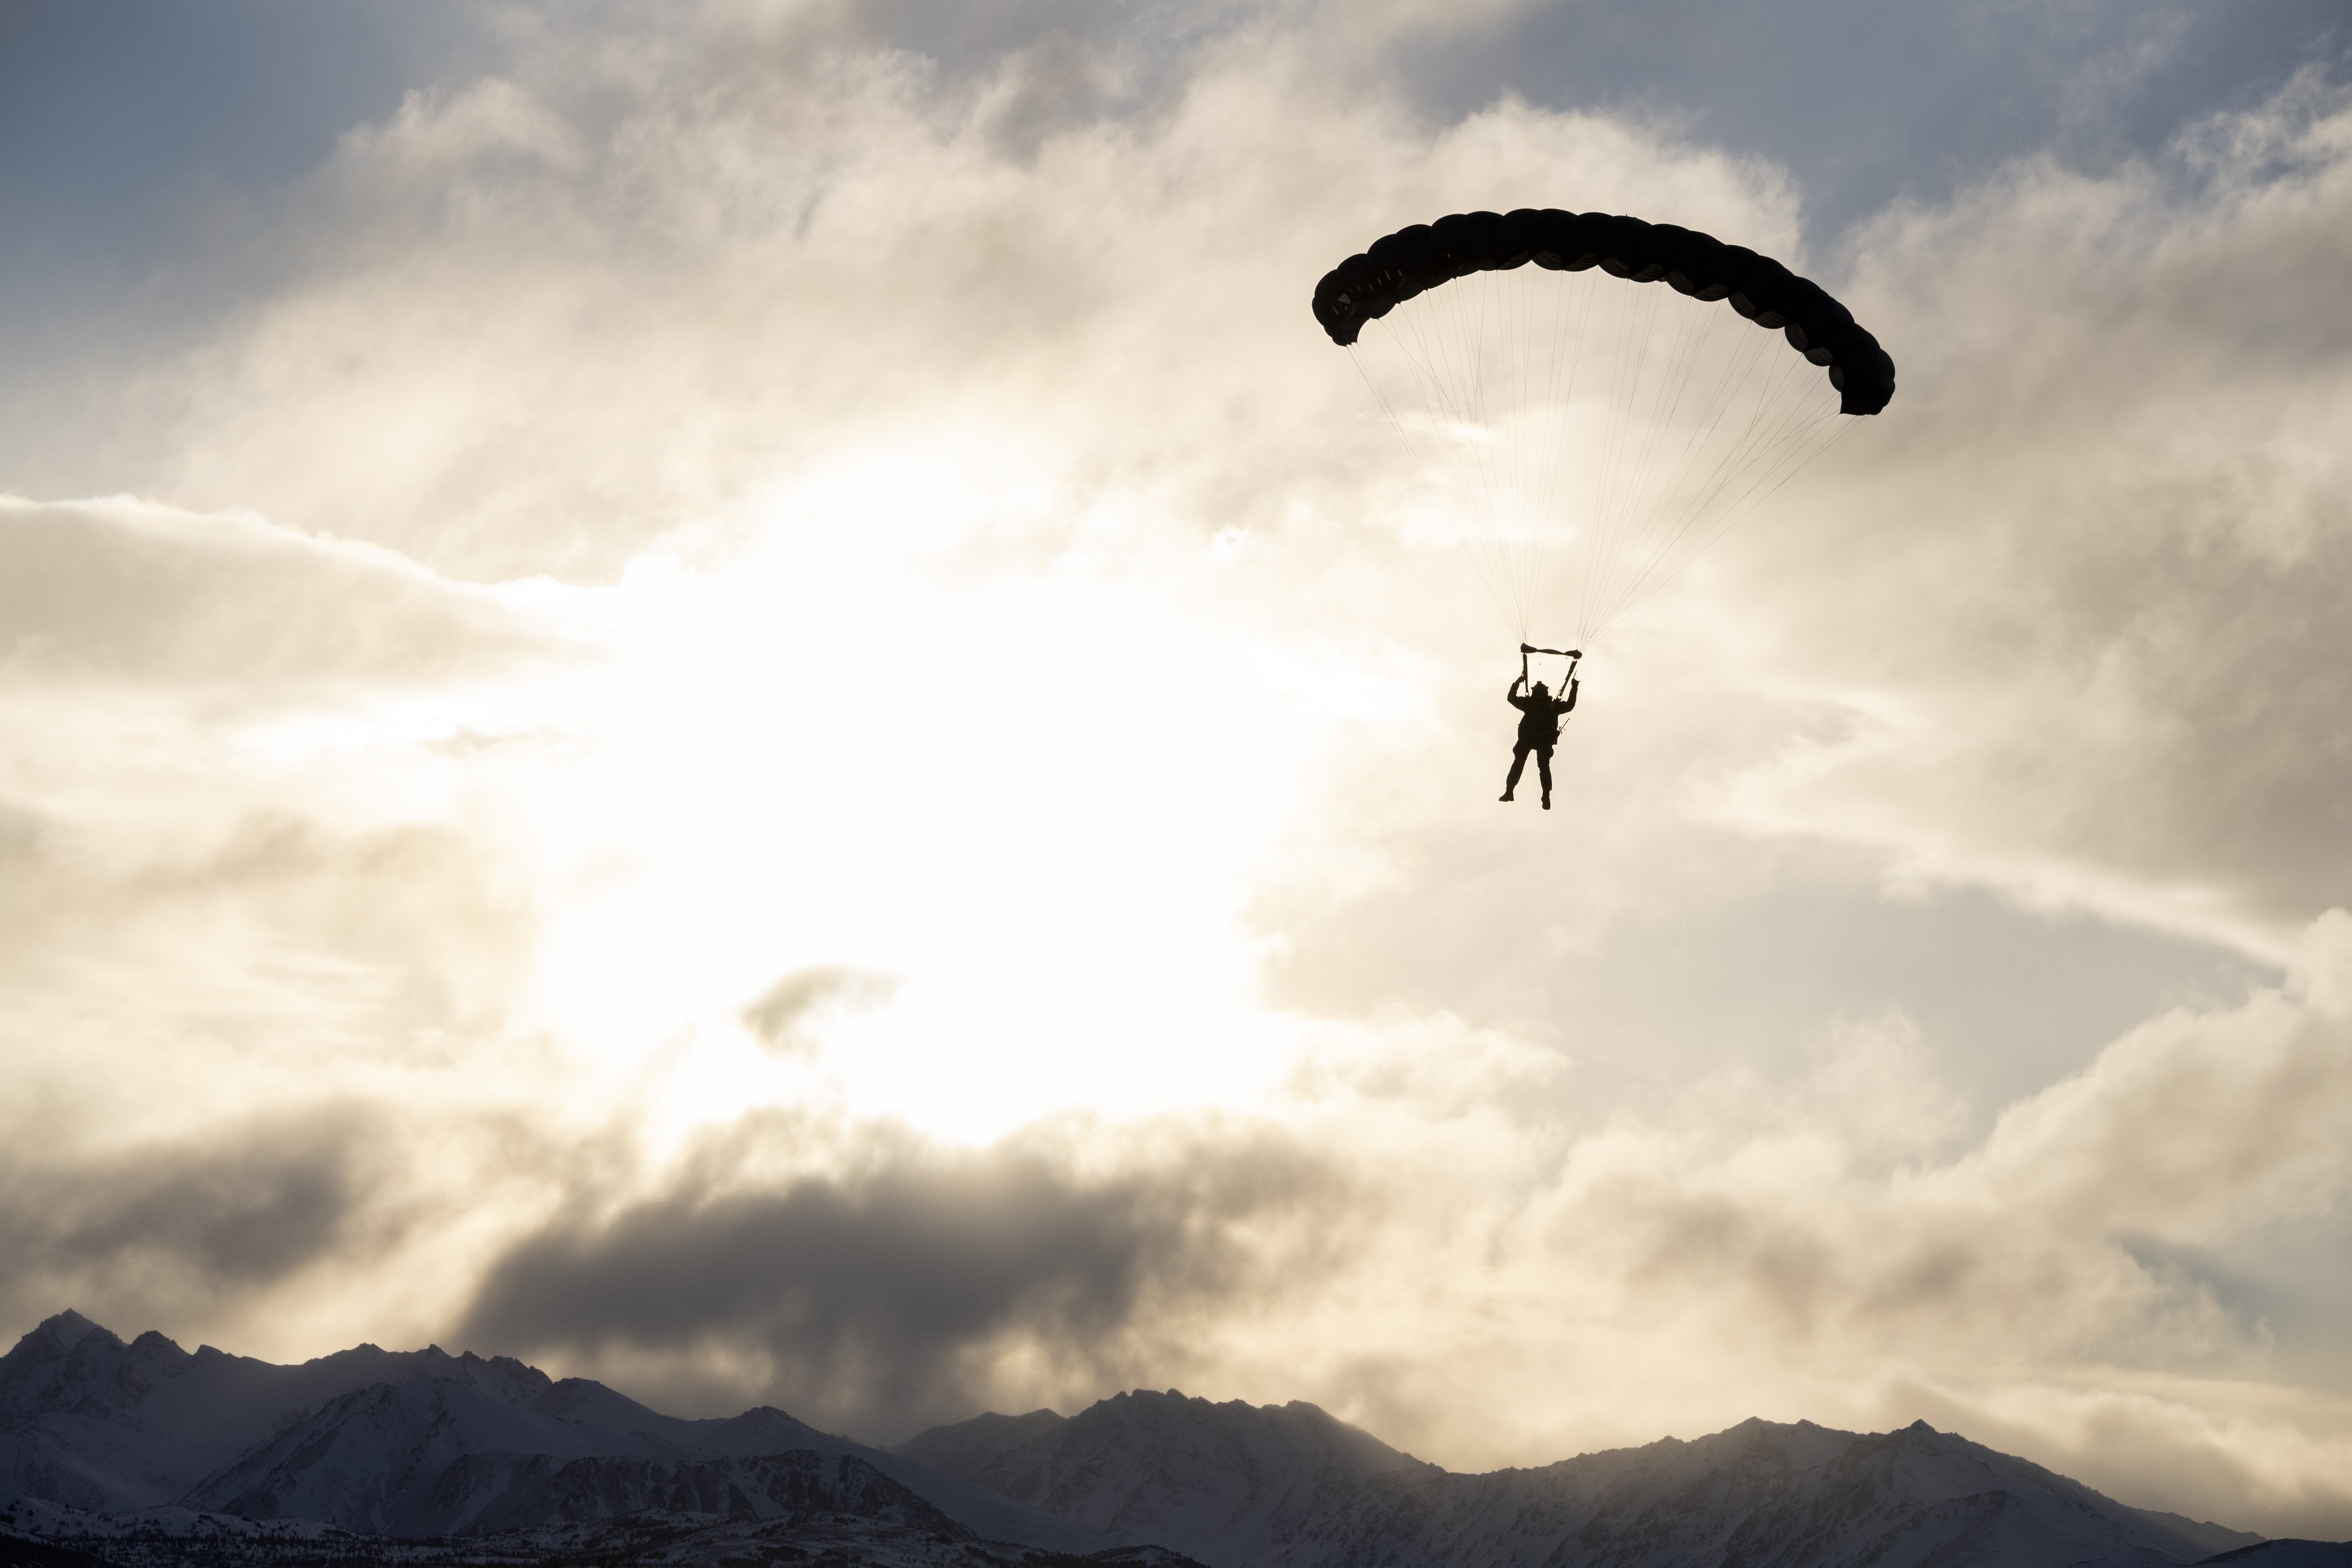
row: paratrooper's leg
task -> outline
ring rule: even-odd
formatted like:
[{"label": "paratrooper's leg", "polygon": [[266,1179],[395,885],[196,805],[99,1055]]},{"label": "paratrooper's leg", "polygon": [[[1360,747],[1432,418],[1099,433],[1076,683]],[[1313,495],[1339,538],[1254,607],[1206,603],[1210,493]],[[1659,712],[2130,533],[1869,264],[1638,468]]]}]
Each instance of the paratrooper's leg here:
[{"label": "paratrooper's leg", "polygon": [[1529,748],[1525,745],[1515,748],[1512,764],[1507,776],[1505,792],[1499,798],[1506,802],[1513,800],[1516,786],[1522,774]]}]

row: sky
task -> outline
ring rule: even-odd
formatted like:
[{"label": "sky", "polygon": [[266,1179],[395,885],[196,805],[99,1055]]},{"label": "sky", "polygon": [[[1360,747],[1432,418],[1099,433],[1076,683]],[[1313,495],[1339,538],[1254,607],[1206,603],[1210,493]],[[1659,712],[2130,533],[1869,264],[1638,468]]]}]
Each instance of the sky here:
[{"label": "sky", "polygon": [[[689,1415],[768,1404],[866,1440],[1139,1387],[1324,1408],[1450,1468],[1486,1469],[1773,1418],[1879,1431],[1922,1418],[2150,1506],[2273,1534],[2352,1537],[2352,26],[2333,4],[1591,3],[393,5],[0,0],[0,1334],[61,1310],[280,1361],[368,1342],[514,1354]],[[1517,645],[1448,526],[1449,489],[1306,309],[1324,269],[1404,223],[1521,205],[1633,213],[1748,243],[1830,288],[1894,354],[1899,390],[1591,649],[1551,809],[1497,805]]]}]

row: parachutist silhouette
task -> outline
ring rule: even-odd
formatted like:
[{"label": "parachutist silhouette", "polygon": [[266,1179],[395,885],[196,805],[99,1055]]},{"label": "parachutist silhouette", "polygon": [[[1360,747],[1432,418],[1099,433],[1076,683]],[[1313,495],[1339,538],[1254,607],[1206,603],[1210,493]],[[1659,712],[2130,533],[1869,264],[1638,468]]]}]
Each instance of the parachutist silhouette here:
[{"label": "parachutist silhouette", "polygon": [[1507,690],[1507,700],[1521,711],[1512,763],[1500,801],[1512,802],[1529,752],[1537,753],[1543,809],[1550,809],[1552,752],[1558,740],[1562,719],[1575,707],[1580,683],[1571,672],[1568,694],[1564,700],[1552,699],[1545,683],[1538,681],[1523,696],[1520,689],[1528,684],[1528,678],[1523,664],[1522,673]]}]

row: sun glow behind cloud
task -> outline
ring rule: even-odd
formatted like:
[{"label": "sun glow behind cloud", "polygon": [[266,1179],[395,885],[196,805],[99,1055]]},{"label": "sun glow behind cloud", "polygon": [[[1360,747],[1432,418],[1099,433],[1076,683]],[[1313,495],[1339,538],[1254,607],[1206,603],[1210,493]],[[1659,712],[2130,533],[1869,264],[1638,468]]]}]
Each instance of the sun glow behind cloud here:
[{"label": "sun glow behind cloud", "polygon": [[[1042,563],[948,575],[942,557],[1036,530],[1019,488],[1002,511],[914,440],[898,447],[896,482],[782,490],[735,521],[740,552],[714,564],[649,556],[612,589],[579,591],[612,638],[610,653],[550,690],[568,743],[518,764],[511,813],[565,891],[550,919],[528,1018],[614,1074],[635,1073],[650,1054],[673,1058],[696,1118],[722,1119],[772,1099],[828,1088],[855,1114],[892,1116],[944,1136],[979,1140],[1060,1110],[1145,1111],[1255,1103],[1286,1069],[1287,1050],[1255,1003],[1256,942],[1241,915],[1265,862],[1292,832],[1337,731],[1405,705],[1392,686],[1317,650],[1234,632],[1205,607],[1222,567],[1216,547],[1131,549],[1153,526],[1114,507],[1055,525]],[[842,1037],[814,1060],[766,1060],[737,1016],[778,975],[813,964],[844,964],[895,979],[888,1001],[832,1026]]]}]

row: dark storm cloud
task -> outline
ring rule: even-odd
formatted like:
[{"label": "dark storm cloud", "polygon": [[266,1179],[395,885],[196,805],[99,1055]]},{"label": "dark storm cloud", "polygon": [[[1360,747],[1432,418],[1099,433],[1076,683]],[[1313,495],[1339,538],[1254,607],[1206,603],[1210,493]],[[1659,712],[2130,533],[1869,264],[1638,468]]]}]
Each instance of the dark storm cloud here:
[{"label": "dark storm cloud", "polygon": [[306,1267],[336,1255],[350,1244],[374,1142],[364,1119],[349,1110],[332,1109],[234,1123],[198,1139],[138,1143],[100,1157],[43,1156],[24,1148],[0,1163],[0,1310],[13,1320],[43,1317],[71,1300],[110,1321],[152,1321],[283,1283]]},{"label": "dark storm cloud", "polygon": [[970,1412],[987,1399],[994,1358],[1019,1351],[1111,1384],[1141,1369],[1151,1321],[1184,1303],[1209,1303],[1243,1292],[1260,1273],[1265,1233],[1342,1201],[1337,1176],[1301,1147],[1272,1138],[1190,1137],[1173,1163],[1089,1178],[1047,1152],[1010,1144],[978,1152],[932,1151],[891,1140],[865,1152],[852,1173],[761,1184],[742,1180],[764,1142],[794,1135],[790,1123],[769,1117],[747,1122],[709,1145],[670,1189],[605,1217],[566,1215],[492,1265],[459,1336],[467,1344],[522,1352],[679,1357],[713,1349],[772,1369],[764,1390],[750,1378],[718,1401],[762,1395],[802,1415],[879,1437]]}]

